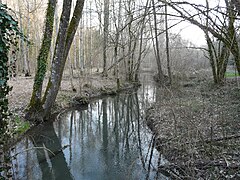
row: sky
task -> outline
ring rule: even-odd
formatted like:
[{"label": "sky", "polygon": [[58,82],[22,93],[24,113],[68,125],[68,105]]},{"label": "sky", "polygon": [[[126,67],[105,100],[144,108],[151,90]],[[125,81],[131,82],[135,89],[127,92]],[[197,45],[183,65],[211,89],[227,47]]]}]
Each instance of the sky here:
[{"label": "sky", "polygon": [[202,30],[196,26],[191,24],[191,23],[186,22],[182,22],[182,23],[173,28],[172,29],[171,31],[178,34],[179,33],[181,34],[182,38],[188,40],[194,44],[198,46],[201,46],[206,45],[205,35],[204,34]]},{"label": "sky", "polygon": [[[190,41],[198,46],[206,45],[205,35],[204,34],[202,30],[196,26],[191,24],[191,23],[186,22],[182,22],[182,23],[178,25],[172,29],[172,32],[177,33],[181,32],[180,33],[183,38]],[[224,7],[225,5],[224,0],[208,0],[209,4],[210,7],[214,7],[219,5]],[[188,2],[199,4],[206,5],[206,0],[185,0]]]},{"label": "sky", "polygon": [[[187,22],[182,22],[182,23],[176,26],[170,30],[172,33],[176,33],[176,34],[180,33],[183,38],[190,41],[198,46],[206,45],[205,37],[203,31],[199,28],[198,27],[191,24]],[[205,4],[205,0],[186,0],[195,3],[201,3]],[[210,4],[212,5],[216,5],[216,3],[218,3],[222,1],[223,0],[209,0]],[[4,0],[3,1],[3,2],[5,1],[10,2],[10,0]],[[12,1],[14,2],[14,0],[11,0]],[[95,2],[93,0],[91,1]],[[60,1],[62,0],[58,0]],[[94,23],[93,21],[92,23]]]}]

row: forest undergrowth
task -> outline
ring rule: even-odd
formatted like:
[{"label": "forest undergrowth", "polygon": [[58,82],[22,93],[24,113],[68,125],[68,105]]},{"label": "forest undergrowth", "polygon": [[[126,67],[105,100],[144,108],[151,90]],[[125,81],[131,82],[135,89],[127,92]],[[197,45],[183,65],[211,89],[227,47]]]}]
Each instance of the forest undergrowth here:
[{"label": "forest undergrowth", "polygon": [[187,83],[171,89],[167,88],[160,88],[157,92],[157,103],[150,108],[147,113],[147,124],[154,133],[156,137],[156,147],[160,153],[168,162],[159,164],[158,170],[162,173],[174,179],[236,179],[240,178],[240,100],[240,87],[239,82],[234,79],[228,79],[223,86],[217,86],[208,80],[194,79]]}]

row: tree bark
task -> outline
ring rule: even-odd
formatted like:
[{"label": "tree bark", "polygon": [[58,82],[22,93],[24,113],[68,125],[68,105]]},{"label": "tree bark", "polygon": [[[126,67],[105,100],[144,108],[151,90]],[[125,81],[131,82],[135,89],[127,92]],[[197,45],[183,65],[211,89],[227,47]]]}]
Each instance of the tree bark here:
[{"label": "tree bark", "polygon": [[77,0],[74,12],[71,20],[69,24],[71,8],[71,2],[68,0],[64,0],[63,9],[63,10],[60,21],[58,36],[55,49],[54,58],[52,63],[51,76],[50,76],[43,100],[44,104],[44,118],[48,118],[51,113],[51,110],[56,99],[58,93],[62,78],[63,72],[68,54],[79,23],[81,17],[84,4],[84,0]]},{"label": "tree bark", "polygon": [[[213,27],[209,26],[200,22],[193,18],[195,17],[189,13],[185,14],[187,13],[181,8],[177,8],[179,7],[175,4],[173,4],[164,0],[158,0],[161,2],[168,5],[169,6],[178,13],[180,17],[188,21],[192,24],[197,26],[206,33],[210,33],[217,39],[225,44],[226,46],[231,52],[234,57],[236,65],[237,71],[238,69],[238,74],[240,74],[240,57],[239,46],[237,42],[236,33],[234,25],[236,18],[237,13],[234,10],[234,2],[233,0],[229,1],[225,1],[226,7],[225,5],[226,11],[224,15],[222,11],[221,14],[226,16],[228,19],[228,24],[223,25],[218,27],[215,23]],[[206,19],[212,19],[212,18],[208,13],[208,8],[207,11],[201,12],[199,13],[203,14]],[[219,33],[216,29],[220,30],[220,32]],[[189,2],[188,5],[190,5]]]},{"label": "tree bark", "polygon": [[158,36],[157,24],[157,20],[156,11],[155,4],[154,0],[152,0],[153,11],[154,23],[154,37],[155,41],[156,57],[158,72],[158,78],[161,84],[164,81],[164,77],[163,73],[161,60],[160,55],[159,45]]},{"label": "tree bark", "polygon": [[66,43],[67,35],[67,29],[69,24],[71,9],[72,0],[64,0],[63,3],[63,8],[60,20],[58,36],[57,37],[54,54],[51,67],[51,73],[44,96],[43,101],[44,107],[43,105],[44,111],[44,115],[42,116],[46,117],[50,115],[51,109],[55,101],[60,86],[61,80],[61,70],[63,65],[62,62],[61,62],[64,56],[64,51]]},{"label": "tree bark", "polygon": [[28,111],[32,113],[41,112],[42,112],[42,87],[44,79],[46,74],[47,66],[47,61],[51,47],[54,19],[54,15],[57,2],[56,0],[49,0],[48,5],[46,12],[45,28],[44,32],[43,39],[39,54],[37,60],[37,71],[35,75],[33,89]]},{"label": "tree bark", "polygon": [[168,17],[167,13],[168,13],[167,9],[167,5],[165,5],[165,29],[166,33],[165,31],[166,39],[166,49],[167,65],[168,73],[169,83],[171,86],[172,82],[172,74],[171,70],[170,57],[169,43],[169,39],[168,24]]},{"label": "tree bark", "polygon": [[148,6],[149,2],[149,0],[147,0],[146,3],[143,16],[142,21],[140,32],[139,52],[137,65],[135,75],[135,81],[139,82],[139,71],[142,57],[143,43],[143,37],[146,20],[146,17],[149,10]]},{"label": "tree bark", "polygon": [[[41,98],[42,86],[43,80],[45,76],[46,70],[46,61],[49,54],[50,48],[49,42],[51,45],[53,27],[52,27],[54,19],[54,11],[48,12],[52,14],[52,18],[46,19],[51,22],[46,21],[45,36],[42,46],[42,50],[39,55],[38,68],[35,80],[33,93],[29,107],[30,109],[26,115],[26,118],[33,119],[38,122],[48,119],[51,114],[51,110],[55,102],[60,86],[62,78],[64,68],[72,42],[78,26],[81,17],[84,4],[84,0],[77,0],[76,4],[71,21],[70,22],[71,8],[72,1],[64,0],[63,4],[63,8],[60,20],[58,33],[51,67],[51,72],[45,92],[43,98]],[[56,3],[56,0],[51,0],[50,3]]]},{"label": "tree bark", "polygon": [[102,72],[105,77],[107,76],[107,46],[108,42],[109,26],[109,0],[104,0],[104,32],[103,47],[103,72]]}]

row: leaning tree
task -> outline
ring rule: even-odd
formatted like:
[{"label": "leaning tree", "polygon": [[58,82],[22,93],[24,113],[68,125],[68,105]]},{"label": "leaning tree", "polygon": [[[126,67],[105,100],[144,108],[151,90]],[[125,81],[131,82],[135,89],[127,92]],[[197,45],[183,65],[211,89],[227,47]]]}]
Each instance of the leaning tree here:
[{"label": "leaning tree", "polygon": [[77,0],[72,16],[71,15],[72,0],[64,0],[58,30],[57,38],[54,44],[54,54],[51,60],[51,70],[47,85],[47,86],[43,95],[43,86],[42,86],[46,72],[47,64],[49,56],[50,46],[52,38],[53,28],[54,15],[56,4],[56,0],[49,0],[46,14],[45,29],[44,36],[42,44],[38,58],[38,64],[34,82],[33,90],[31,99],[27,110],[26,117],[27,119],[36,121],[37,123],[42,121],[48,119],[51,114],[51,111],[56,99],[59,90],[66,61],[74,37],[81,18],[83,8],[84,4],[84,0]]},{"label": "leaning tree", "polygon": [[167,5],[175,12],[169,15],[185,20],[198,27],[205,33],[206,39],[207,41],[209,58],[213,73],[215,83],[221,83],[224,77],[226,69],[227,64],[230,54],[233,56],[236,66],[239,75],[240,73],[240,56],[239,45],[237,37],[238,32],[236,31],[238,23],[238,16],[240,8],[239,0],[224,0],[222,4],[216,3],[210,7],[209,4],[210,0],[205,0],[205,4],[203,3],[197,3],[190,1],[173,1],[159,0],[157,1]]}]

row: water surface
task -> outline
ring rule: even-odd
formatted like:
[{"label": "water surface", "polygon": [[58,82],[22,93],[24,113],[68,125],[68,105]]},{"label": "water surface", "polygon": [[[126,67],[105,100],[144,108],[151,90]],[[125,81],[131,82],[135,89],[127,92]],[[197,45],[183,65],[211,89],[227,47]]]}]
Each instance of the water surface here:
[{"label": "water surface", "polygon": [[144,120],[145,113],[144,112],[155,100],[156,88],[151,84],[145,84],[136,92],[126,93],[113,97],[107,97],[93,102],[84,108],[64,111],[60,114],[55,122],[42,125],[32,132],[27,135],[24,139],[15,146],[11,153],[16,158],[11,162],[13,163],[14,179],[44,179],[48,180],[55,179],[97,180],[128,179],[154,179],[157,175],[159,180],[165,178],[156,173],[156,169],[159,155],[153,146],[153,137]]}]

